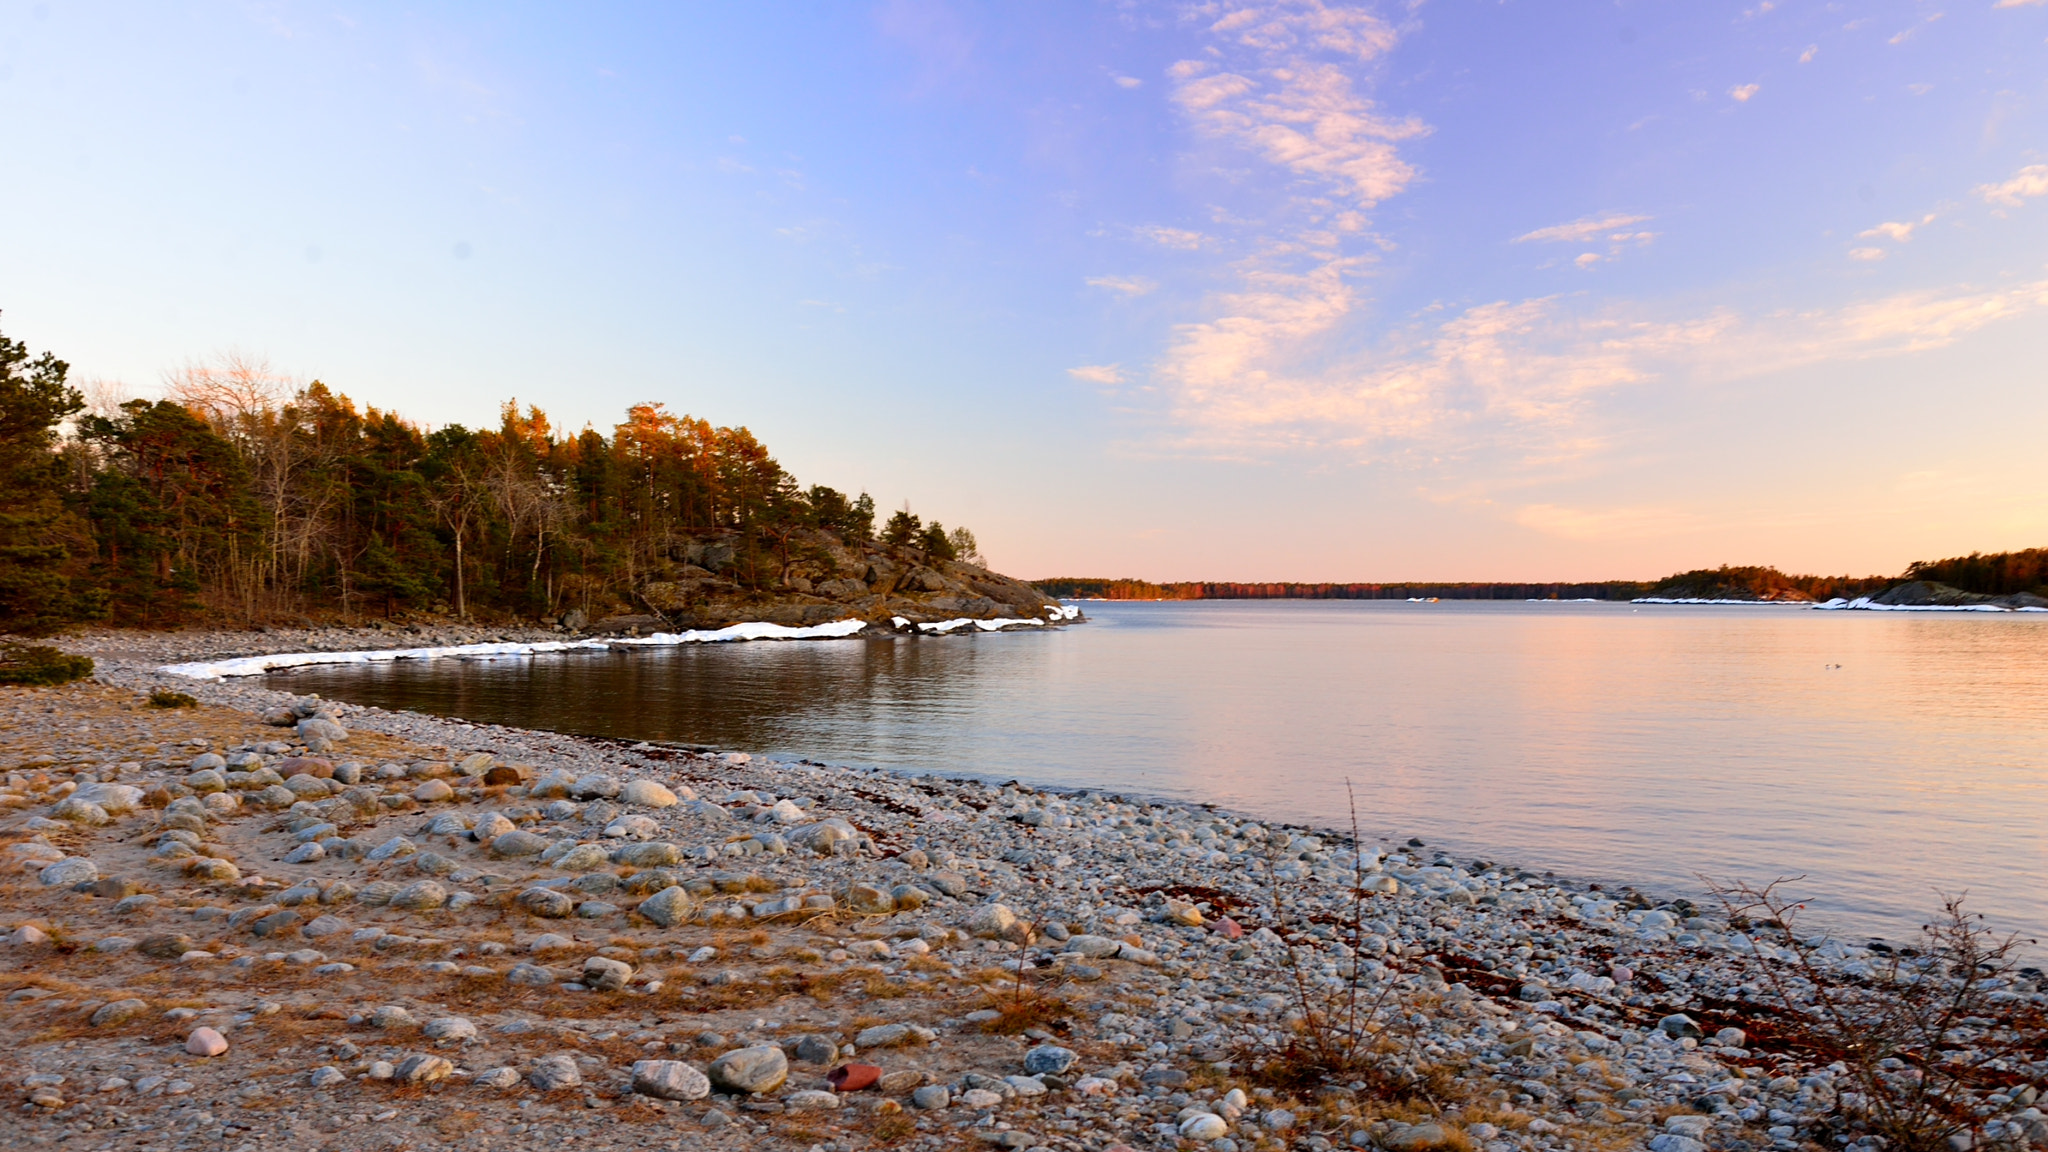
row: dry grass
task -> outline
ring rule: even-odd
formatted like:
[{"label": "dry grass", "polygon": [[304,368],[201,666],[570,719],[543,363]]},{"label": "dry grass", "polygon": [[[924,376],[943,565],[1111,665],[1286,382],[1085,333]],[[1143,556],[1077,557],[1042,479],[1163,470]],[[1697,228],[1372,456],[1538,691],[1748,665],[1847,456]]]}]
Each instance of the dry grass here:
[{"label": "dry grass", "polygon": [[887,1146],[906,1141],[917,1133],[916,1123],[910,1116],[900,1112],[877,1115],[868,1128],[870,1136],[881,1145]]},{"label": "dry grass", "polygon": [[913,985],[893,983],[882,973],[869,973],[862,982],[861,991],[868,999],[897,999],[907,997],[922,989]]},{"label": "dry grass", "polygon": [[1012,990],[1000,992],[984,992],[985,1001],[977,1008],[996,1011],[1000,1015],[977,1026],[984,1032],[1001,1035],[1018,1035],[1032,1029],[1063,1030],[1069,1026],[1073,1013],[1072,1005],[1063,998],[1019,983]]}]

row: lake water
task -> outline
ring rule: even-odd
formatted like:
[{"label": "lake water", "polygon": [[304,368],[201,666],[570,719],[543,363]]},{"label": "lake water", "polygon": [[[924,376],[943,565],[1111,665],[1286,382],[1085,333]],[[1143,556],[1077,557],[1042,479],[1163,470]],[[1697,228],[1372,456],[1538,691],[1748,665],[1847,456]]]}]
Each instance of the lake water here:
[{"label": "lake water", "polygon": [[1962,892],[1997,925],[2048,940],[2044,839],[2048,832],[2048,615],[1822,612],[1792,608],[1551,603],[1291,602],[1090,603],[1091,622],[1062,630],[937,638],[729,644],[498,660],[317,667],[271,677],[273,685],[362,703],[573,733],[701,743],[762,754],[1204,801],[1274,819],[1345,825],[1349,781],[1363,832],[1564,875],[1698,897],[1704,876],[1762,881],[1802,873],[1816,919],[1840,930],[1904,939],[1946,893]]}]

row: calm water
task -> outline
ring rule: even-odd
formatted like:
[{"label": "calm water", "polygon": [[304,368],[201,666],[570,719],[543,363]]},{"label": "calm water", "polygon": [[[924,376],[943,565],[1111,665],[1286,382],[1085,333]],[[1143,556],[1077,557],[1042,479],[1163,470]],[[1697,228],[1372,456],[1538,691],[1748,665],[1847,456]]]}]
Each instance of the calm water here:
[{"label": "calm water", "polygon": [[292,690],[482,721],[590,734],[695,742],[776,755],[1209,801],[1264,816],[1329,825],[1344,821],[1346,779],[1355,786],[1363,831],[1580,877],[1697,894],[1700,874],[1761,880],[1803,872],[1817,915],[1841,930],[1905,937],[1945,891],[1963,891],[1999,925],[2048,940],[2043,830],[2048,830],[2048,615],[1824,613],[1797,609],[1516,603],[1213,602],[1088,605],[1093,622],[1058,632],[931,639],[740,644],[490,661],[306,669],[272,679]]}]

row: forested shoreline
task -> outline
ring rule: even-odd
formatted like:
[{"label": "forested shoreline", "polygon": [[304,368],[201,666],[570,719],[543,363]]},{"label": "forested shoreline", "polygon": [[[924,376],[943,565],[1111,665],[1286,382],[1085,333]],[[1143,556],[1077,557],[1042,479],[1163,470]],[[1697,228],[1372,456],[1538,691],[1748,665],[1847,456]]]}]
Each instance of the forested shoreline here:
[{"label": "forested shoreline", "polygon": [[819,485],[802,487],[745,427],[721,427],[653,404],[635,405],[611,431],[558,432],[541,410],[506,401],[495,427],[424,429],[398,413],[359,406],[317,380],[296,388],[245,362],[187,369],[170,379],[165,398],[88,407],[63,360],[0,335],[0,631],[39,635],[86,621],[145,628],[400,617],[411,611],[512,621],[641,610],[645,587],[709,591],[730,601],[811,593],[813,580],[848,575],[886,594],[923,567],[978,560],[973,536],[898,510],[878,527],[874,500]]},{"label": "forested shoreline", "polygon": [[1056,578],[1033,581],[1046,594],[1066,598],[1117,600],[1313,599],[1607,600],[1622,601],[1644,598],[1818,602],[1881,595],[1906,585],[1921,583],[1980,597],[2048,596],[2048,548],[1914,562],[1901,576],[1827,576],[1788,574],[1766,566],[1726,566],[1682,572],[1656,581],[1542,582],[1443,582],[1337,583],[1188,581],[1159,583],[1127,578]]}]

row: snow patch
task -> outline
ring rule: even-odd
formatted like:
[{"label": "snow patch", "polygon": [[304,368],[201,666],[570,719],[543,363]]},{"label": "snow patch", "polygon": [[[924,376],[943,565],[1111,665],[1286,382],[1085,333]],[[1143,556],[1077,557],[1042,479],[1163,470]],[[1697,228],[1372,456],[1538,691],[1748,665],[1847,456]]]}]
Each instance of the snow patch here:
[{"label": "snow patch", "polygon": [[[721,629],[652,634],[645,637],[614,637],[528,643],[492,643],[420,648],[274,654],[161,666],[158,672],[190,678],[213,680],[262,674],[282,669],[318,665],[387,663],[401,660],[466,659],[475,660],[512,659],[559,652],[601,650],[628,647],[676,647],[690,644],[766,640],[838,639],[857,635],[869,626],[865,620],[850,618],[823,624],[800,627],[758,622],[735,624]],[[983,620],[964,618],[917,626],[923,631],[942,635],[970,625],[976,630],[990,632],[1021,626],[1042,627],[1049,621],[1030,618]],[[1049,619],[1070,619],[1079,612],[1075,608],[1065,615],[1049,609]],[[893,619],[899,628],[912,623],[901,616]]]},{"label": "snow patch", "polygon": [[1822,610],[1848,610],[1926,612],[2043,612],[2048,610],[2037,607],[2015,607],[1997,604],[1933,605],[1891,605],[1875,603],[1870,597],[1859,597],[1852,600],[1837,598],[1813,606]]},{"label": "snow patch", "polygon": [[1638,604],[1770,606],[1806,608],[1817,607],[1812,602],[1796,600],[1765,600],[1722,598],[1698,598],[1641,597],[1629,601]]},{"label": "snow patch", "polygon": [[679,633],[656,633],[646,637],[625,637],[527,643],[493,643],[401,649],[271,654],[208,662],[196,662],[163,666],[159,672],[198,679],[217,679],[261,674],[280,669],[315,665],[384,663],[401,660],[520,658],[533,655],[578,650],[599,650],[617,647],[673,647],[687,644],[776,639],[780,640],[845,638],[856,634],[866,627],[865,620],[847,619],[813,626],[796,627],[765,623],[743,623],[716,630],[695,630]]}]

